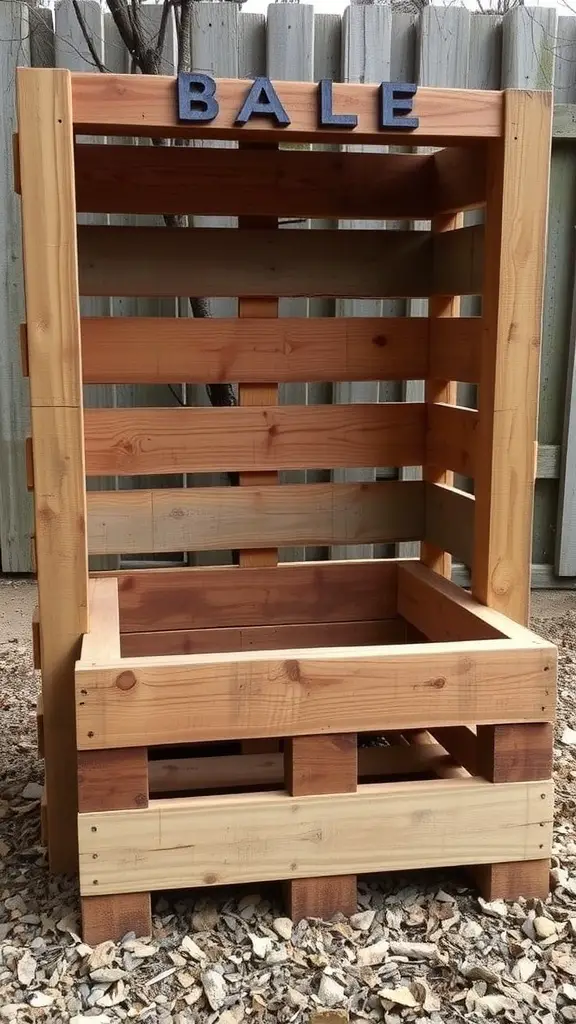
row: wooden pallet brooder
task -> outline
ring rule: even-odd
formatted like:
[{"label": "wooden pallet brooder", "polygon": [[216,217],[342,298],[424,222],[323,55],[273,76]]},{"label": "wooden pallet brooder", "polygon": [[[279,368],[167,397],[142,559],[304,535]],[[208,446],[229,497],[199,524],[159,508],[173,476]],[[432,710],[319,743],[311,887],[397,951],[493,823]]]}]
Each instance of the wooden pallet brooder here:
[{"label": "wooden pallet brooder", "polygon": [[[356,873],[428,866],[470,865],[488,897],[546,894],[552,813],[551,755],[555,692],[555,648],[526,630],[551,100],[547,93],[421,89],[410,100],[368,84],[323,87],[302,83],[217,82],[218,109],[210,121],[191,121],[186,79],[179,109],[175,79],[24,70],[19,73],[19,175],[22,198],[27,318],[23,339],[30,380],[39,608],[37,639],[42,671],[41,735],[46,765],[45,822],[53,871],[79,870],[87,941],[149,930],[151,890],[284,879],[294,917],[354,909]],[[182,383],[237,383],[238,408],[82,408],[82,384]],[[79,317],[79,296],[186,296],[238,296],[238,317],[215,320]],[[322,406],[278,405],[279,382],[426,379],[424,403]],[[428,318],[278,318],[279,296],[428,297]],[[239,566],[89,573],[88,556],[238,549]],[[278,563],[278,549],[291,544],[336,546],[421,540],[421,559]],[[238,487],[86,491],[86,478],[197,472],[239,473]],[[76,213],[178,214],[191,208],[196,215],[239,216],[239,228],[77,227]],[[278,471],[422,465],[423,480],[279,484]],[[276,231],[279,217],[432,220],[432,231]],[[75,135],[236,139],[235,149],[86,144]],[[341,143],[435,147],[425,154],[310,151],[278,148],[281,143]],[[257,87],[259,102],[276,97],[289,118],[237,115]],[[471,595],[450,582],[451,555],[472,569]],[[456,381],[478,384],[478,410],[456,406]],[[460,317],[459,296],[482,294],[482,316]],[[463,227],[463,210],[483,208],[485,222]],[[473,495],[454,487],[454,472],[473,480]],[[382,736],[379,746],[358,745],[361,734]]]}]

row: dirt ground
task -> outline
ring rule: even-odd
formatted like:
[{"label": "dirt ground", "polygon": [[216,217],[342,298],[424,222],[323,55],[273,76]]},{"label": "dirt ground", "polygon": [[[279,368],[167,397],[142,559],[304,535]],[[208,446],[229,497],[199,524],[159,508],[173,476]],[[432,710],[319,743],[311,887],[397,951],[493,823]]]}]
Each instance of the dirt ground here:
[{"label": "dirt ground", "polygon": [[121,944],[105,943],[94,950],[80,941],[76,881],[49,878],[39,835],[39,801],[43,770],[36,751],[35,714],[38,681],[31,664],[30,622],[36,598],[33,582],[0,578],[0,1021],[59,1024],[110,1024],[127,1019],[154,1024],[273,1024],[359,1024],[364,1021],[387,1024],[452,1024],[490,1020],[554,1024],[576,1020],[576,788],[576,593],[540,591],[533,597],[533,628],[559,645],[559,702],[554,757],[556,792],[552,896],[547,900],[484,904],[459,872],[414,872],[399,876],[359,880],[359,913],[352,918],[291,925],[274,894],[257,887],[207,895],[165,894],[154,902],[154,935],[144,942],[128,935]]}]

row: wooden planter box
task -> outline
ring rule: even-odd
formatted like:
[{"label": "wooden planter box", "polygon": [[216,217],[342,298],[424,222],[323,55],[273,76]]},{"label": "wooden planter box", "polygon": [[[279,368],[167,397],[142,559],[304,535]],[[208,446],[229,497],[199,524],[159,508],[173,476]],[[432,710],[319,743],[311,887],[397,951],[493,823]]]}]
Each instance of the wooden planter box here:
[{"label": "wooden planter box", "polygon": [[[435,147],[427,153],[324,152],[278,148],[278,142],[407,146],[405,128],[380,126],[378,86],[334,86],[334,108],[359,115],[352,134],[330,124],[318,129],[317,85],[275,83],[291,124],[281,128],[267,117],[236,123],[251,83],[218,82],[219,112],[209,124],[179,118],[175,79],[26,70],[19,73],[19,179],[22,198],[27,316],[22,345],[30,378],[32,429],[29,464],[35,499],[39,607],[35,641],[42,672],[41,741],[46,764],[45,830],[52,871],[76,870],[79,864],[85,937],[91,942],[149,929],[151,890],[284,880],[293,918],[355,909],[357,873],[437,866],[470,866],[486,897],[547,894],[553,804],[551,770],[556,649],[526,630],[550,124],[549,94],[421,89],[415,95],[410,145]],[[176,384],[238,384],[237,408],[83,408],[83,384]],[[423,402],[311,406],[278,404],[278,383],[425,379]],[[79,296],[153,297],[238,295],[238,318],[79,317]],[[278,297],[428,298],[426,317],[278,318]],[[238,551],[237,566],[89,573],[89,557],[230,550]],[[278,550],[291,545],[334,547],[421,541],[420,559],[278,563]],[[239,216],[237,228],[77,226],[76,213],[176,215],[191,208],[197,216]],[[238,486],[86,490],[86,479],[217,472],[238,475]],[[422,479],[279,484],[279,471],[378,467],[423,467]],[[432,230],[276,231],[278,218],[431,220]],[[238,149],[85,144],[74,135],[237,139]],[[455,405],[458,381],[478,384],[478,410]],[[452,555],[471,569],[471,594],[450,583]],[[460,295],[482,295],[482,315],[460,317]],[[484,222],[464,227],[463,210],[484,209]],[[454,473],[473,481],[473,494],[454,486]]]}]

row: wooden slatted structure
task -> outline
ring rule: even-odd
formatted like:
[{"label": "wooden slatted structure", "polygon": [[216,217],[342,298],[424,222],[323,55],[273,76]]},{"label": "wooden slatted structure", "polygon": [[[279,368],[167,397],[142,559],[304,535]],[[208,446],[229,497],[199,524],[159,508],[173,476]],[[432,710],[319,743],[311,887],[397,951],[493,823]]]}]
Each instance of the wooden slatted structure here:
[{"label": "wooden slatted structure", "polygon": [[[436,147],[425,154],[308,151],[281,143],[341,143],[343,128],[318,127],[317,87],[308,83],[275,83],[292,122],[281,129],[265,116],[236,124],[249,82],[218,81],[219,112],[210,123],[181,122],[177,113],[175,79],[22,70],[18,79],[20,180],[24,236],[27,321],[22,333],[30,379],[32,414],[31,481],[35,499],[39,611],[34,633],[43,686],[38,729],[46,762],[45,820],[51,869],[79,870],[85,935],[91,943],[149,929],[151,890],[270,880],[286,882],[293,917],[353,910],[358,872],[442,865],[469,865],[486,896],[543,896],[547,893],[552,820],[551,733],[555,700],[555,648],[526,630],[544,237],[550,131],[550,96],[545,93],[420,89],[414,99],[412,144]],[[82,408],[82,384],[224,383],[236,384],[239,402],[233,408]],[[238,316],[215,320],[79,317],[80,295],[171,296],[238,296]],[[312,406],[278,404],[279,384],[426,379],[424,403]],[[278,319],[279,297],[429,297],[429,317]],[[237,565],[90,574],[88,556],[180,551],[237,551]],[[278,550],[293,545],[338,546],[422,541],[422,559],[278,563]],[[334,108],[358,114],[354,143],[405,147],[405,131],[379,127],[376,85],[334,85]],[[198,216],[238,216],[238,228],[76,227],[76,213],[177,214],[191,207]],[[238,486],[86,492],[86,478],[198,472],[236,474]],[[423,466],[423,479],[357,483],[279,483],[279,471],[354,469]],[[278,218],[432,220],[432,230],[278,232]],[[239,148],[97,145],[74,141],[84,135],[234,140]],[[471,595],[449,582],[452,555],[472,569]],[[457,381],[479,385],[478,410],[455,405]],[[481,316],[460,317],[460,295],[482,295]],[[486,224],[463,227],[462,212],[484,207]],[[454,487],[454,473],[473,480],[473,495]],[[367,748],[363,735],[385,737]]]}]

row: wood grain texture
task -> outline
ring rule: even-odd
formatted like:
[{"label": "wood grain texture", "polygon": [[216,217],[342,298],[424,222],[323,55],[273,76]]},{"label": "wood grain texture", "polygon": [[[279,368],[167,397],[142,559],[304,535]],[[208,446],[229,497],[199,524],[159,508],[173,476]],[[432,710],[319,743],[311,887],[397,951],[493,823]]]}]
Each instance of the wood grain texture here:
[{"label": "wood grain texture", "polygon": [[[203,757],[187,757],[149,761],[149,784],[151,793],[163,794],[202,790],[232,789],[249,786],[284,785],[284,766],[282,753],[258,753]],[[364,748],[358,749],[358,773],[360,777],[376,779],[380,777],[422,773],[434,770],[436,764],[446,757],[443,749],[439,744],[424,748],[405,745]]]},{"label": "wood grain texture", "polygon": [[[79,226],[78,231],[80,294],[87,296],[173,297],[190,292],[217,297],[234,295],[253,296],[328,296],[387,297],[430,294],[433,289],[430,267],[430,239],[427,232],[405,231],[390,232],[318,230],[311,232],[224,228],[195,228],[193,237],[180,228]],[[471,272],[465,268],[472,250],[469,245],[459,248],[460,273],[468,282]]]},{"label": "wood grain texture", "polygon": [[[133,475],[189,472],[250,471],[292,469],[327,469],[339,467],[419,465],[422,461],[425,437],[424,407],[417,404],[389,403],[383,405],[250,407],[242,408],[158,408],[89,409],[85,413],[86,475]],[[432,444],[450,449],[454,447],[453,436],[442,432],[457,423],[440,418],[432,423]],[[469,429],[453,457],[462,465],[471,457],[464,447],[474,428],[474,414],[463,410],[457,421]]]},{"label": "wood grain texture", "polygon": [[86,664],[98,664],[120,656],[120,640],[118,586],[117,579],[113,577],[104,577],[89,580],[89,608],[90,620],[89,631],[83,636],[80,660]]},{"label": "wood grain texture", "polygon": [[486,259],[484,279],[484,327],[480,383],[481,407],[479,412],[476,475],[475,549],[472,571],[472,590],[479,599],[522,623],[528,620],[534,475],[534,453],[538,398],[539,355],[551,121],[551,94],[542,92],[508,91],[505,96],[505,143],[494,148],[489,169],[489,186],[486,222]]},{"label": "wood grain texture", "polygon": [[74,663],[79,653],[81,636],[87,629],[87,582],[86,518],[82,440],[82,387],[80,365],[78,298],[70,78],[66,71],[42,72],[25,68],[18,72],[18,103],[25,277],[32,430],[35,464],[35,540],[41,629],[42,688],[44,697],[46,780],[50,800],[47,808],[50,868],[55,872],[74,872],[77,853],[75,770],[76,755],[73,692]]},{"label": "wood grain texture", "polygon": [[[399,380],[409,376],[424,376],[427,368],[426,345],[428,324],[424,318],[301,318],[297,317],[199,320],[192,318],[122,317],[105,318],[82,318],[82,341],[83,378],[86,383],[171,383],[183,380],[199,383],[230,381],[255,383],[375,380]],[[464,376],[456,379],[477,379],[474,358],[475,319],[463,319],[460,331],[446,339],[441,332],[434,348],[437,360],[449,360]]]},{"label": "wood grain texture", "polygon": [[[77,145],[75,149],[76,201],[78,210],[92,213],[179,214],[192,204],[196,216],[246,216],[362,219],[387,216],[425,219],[433,213],[430,196],[434,171],[430,157],[416,154],[345,154],[337,152],[268,151],[176,147],[143,147],[108,145]],[[478,154],[471,154],[477,168]]]},{"label": "wood grain texture", "polygon": [[121,631],[127,633],[161,629],[220,628],[318,622],[362,621],[375,618],[386,619],[396,615],[396,564],[393,559],[355,562],[314,562],[259,569],[220,567],[204,569],[148,570],[121,573],[118,577]]},{"label": "wood grain texture", "polygon": [[478,726],[478,773],[490,781],[496,783],[550,779],[552,775],[553,747],[553,727],[551,723],[527,723],[520,725]]},{"label": "wood grain texture", "polygon": [[[544,900],[548,897],[550,890],[550,860],[547,858],[480,865],[473,867],[472,875],[483,898],[490,902],[497,899],[516,900],[520,898]],[[550,845],[545,836],[539,846],[544,851],[549,851]]]},{"label": "wood grain texture", "polygon": [[245,548],[264,549],[294,545],[332,545],[420,539],[424,532],[424,489],[420,481],[387,481],[363,484],[285,484],[272,490],[260,481],[258,486],[196,488],[192,490],[170,489],[123,491],[94,491],[87,494],[89,552],[95,554],[221,550]]},{"label": "wood grain texture", "polygon": [[197,654],[254,650],[273,650],[292,647],[299,648],[305,647],[354,646],[404,642],[406,638],[405,624],[398,618],[361,622],[310,623],[294,625],[258,626],[222,629],[199,629],[132,633],[124,634],[121,638],[122,657],[136,657],[156,655]]},{"label": "wood grain texture", "polygon": [[433,285],[431,294],[445,296],[477,295],[482,293],[484,257],[484,224],[476,224],[450,230],[433,235]]},{"label": "wood grain texture", "polygon": [[[212,123],[198,127],[183,126],[178,120],[173,78],[156,76],[150,81],[141,77],[109,74],[101,78],[75,73],[72,77],[75,128],[78,133],[104,135],[176,136],[262,140],[264,131],[267,141],[301,141],[342,144],[342,130],[318,129],[317,104],[317,85],[306,82],[274,82],[275,89],[290,115],[291,125],[278,129],[271,127],[268,119],[254,119],[241,130],[233,124],[249,87],[247,82],[220,78],[218,85],[219,114]],[[409,136],[421,145],[455,142],[464,146],[468,140],[499,137],[502,132],[502,97],[499,92],[423,88],[416,93],[413,112],[420,120],[420,126]],[[334,83],[334,108],[344,113],[351,111],[358,115],[358,124],[354,131],[354,142],[381,145],[392,144],[405,145],[406,133],[378,130],[378,85]]]},{"label": "wood grain texture", "polygon": [[445,468],[469,477],[475,477],[476,462],[478,415],[475,411],[461,407],[438,403],[427,405],[427,427],[426,462],[431,465]]},{"label": "wood grain texture", "polygon": [[430,730],[432,736],[450,755],[457,764],[461,765],[473,776],[480,774],[478,770],[478,743],[476,735],[472,728],[464,726],[434,728]]},{"label": "wood grain texture", "polygon": [[427,483],[425,490],[425,538],[441,550],[448,552],[465,565],[471,565],[474,539],[474,496],[442,483]]},{"label": "wood grain texture", "polygon": [[439,150],[430,157],[433,167],[435,189],[433,203],[433,215],[454,213],[484,205],[487,195],[487,172],[485,152],[481,149],[449,147]]},{"label": "wood grain texture", "polygon": [[432,378],[463,382],[478,383],[480,376],[480,354],[482,331],[482,317],[474,317],[454,316],[452,317],[434,317],[430,322],[430,341],[428,374]]},{"label": "wood grain texture", "polygon": [[[551,720],[554,707],[554,660],[547,645],[526,647],[512,640],[478,641],[327,649],[291,649],[274,653],[260,652],[121,659],[107,667],[76,667],[78,749],[87,749],[269,737],[469,724]],[[427,700],[415,700],[415,694],[424,694]]]},{"label": "wood grain texture", "polygon": [[152,925],[149,894],[140,892],[126,893],[120,895],[95,895],[91,893],[81,898],[83,930],[83,940],[94,946],[111,940],[119,942],[129,933],[133,932],[140,937],[150,936],[152,932]]},{"label": "wood grain texture", "polygon": [[103,810],[118,810],[148,806],[148,761],[146,747],[115,750],[78,752],[79,813]]},{"label": "wood grain texture", "polygon": [[41,759],[44,758],[45,747],[44,742],[44,716],[42,695],[39,693],[36,709],[36,721],[37,747],[38,755]]},{"label": "wood grain texture", "polygon": [[350,792],[356,792],[358,780],[358,753],[357,736],[354,732],[336,735],[324,736],[302,736],[289,740],[285,756],[285,783],[287,791],[293,796]]},{"label": "wood grain texture", "polygon": [[163,887],[170,888],[357,872],[383,871],[536,858],[542,844],[550,846],[552,818],[552,788],[550,783],[515,783],[498,787],[481,780],[437,780],[363,786],[355,793],[294,797],[278,792],[161,800],[146,809],[79,815],[81,893],[93,892],[95,878],[101,893]]}]

